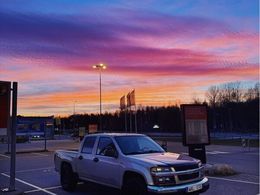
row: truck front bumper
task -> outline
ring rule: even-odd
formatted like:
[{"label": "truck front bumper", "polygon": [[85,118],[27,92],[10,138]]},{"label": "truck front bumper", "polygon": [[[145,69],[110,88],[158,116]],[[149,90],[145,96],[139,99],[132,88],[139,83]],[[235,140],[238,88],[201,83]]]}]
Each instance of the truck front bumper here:
[{"label": "truck front bumper", "polygon": [[181,192],[184,193],[188,193],[191,188],[198,186],[202,186],[203,187],[195,192],[205,192],[209,187],[209,183],[208,178],[205,177],[205,178],[200,181],[198,181],[190,183],[180,185],[176,186],[158,186],[148,185],[147,188],[149,192],[160,194],[173,193],[177,193]]}]

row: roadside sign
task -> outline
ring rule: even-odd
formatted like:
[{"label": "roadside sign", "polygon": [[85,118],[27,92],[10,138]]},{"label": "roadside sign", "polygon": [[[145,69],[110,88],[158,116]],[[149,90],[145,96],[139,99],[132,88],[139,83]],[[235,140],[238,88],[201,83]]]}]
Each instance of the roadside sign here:
[{"label": "roadside sign", "polygon": [[189,156],[194,157],[192,158],[200,159],[202,163],[206,164],[206,152],[205,145],[209,145],[210,143],[210,137],[208,127],[207,105],[193,104],[183,104],[185,105],[181,105],[182,118],[183,134],[183,145],[189,147]]},{"label": "roadside sign", "polygon": [[88,131],[88,133],[96,133],[98,128],[98,125],[96,124],[89,124]]},{"label": "roadside sign", "polygon": [[183,132],[183,144],[186,145],[199,145],[201,144],[206,145],[210,144],[208,125],[207,106],[205,105],[191,104],[185,104],[181,105],[182,116]]},{"label": "roadside sign", "polygon": [[5,136],[7,135],[8,123],[10,115],[10,98],[11,86],[11,82],[1,81],[0,82],[0,136]]},{"label": "roadside sign", "polygon": [[79,137],[84,137],[85,135],[85,127],[79,127]]}]

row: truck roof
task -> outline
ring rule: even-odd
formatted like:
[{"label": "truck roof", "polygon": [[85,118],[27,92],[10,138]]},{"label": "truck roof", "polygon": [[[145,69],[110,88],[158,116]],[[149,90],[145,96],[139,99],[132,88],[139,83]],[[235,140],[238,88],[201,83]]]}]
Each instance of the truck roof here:
[{"label": "truck roof", "polygon": [[115,137],[120,136],[146,136],[144,134],[132,133],[109,133],[103,132],[105,133],[99,133],[87,134],[89,135],[102,136],[103,135]]}]

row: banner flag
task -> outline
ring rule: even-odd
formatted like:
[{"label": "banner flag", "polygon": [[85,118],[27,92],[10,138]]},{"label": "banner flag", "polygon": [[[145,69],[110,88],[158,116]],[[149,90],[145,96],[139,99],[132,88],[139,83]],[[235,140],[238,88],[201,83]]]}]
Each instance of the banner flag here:
[{"label": "banner flag", "polygon": [[135,90],[133,90],[130,94],[130,103],[131,107],[133,105],[135,105]]},{"label": "banner flag", "polygon": [[128,93],[127,96],[127,107],[131,106],[130,97],[130,93]]},{"label": "banner flag", "polygon": [[121,97],[120,100],[120,109],[123,110],[126,108],[125,101],[125,95]]}]

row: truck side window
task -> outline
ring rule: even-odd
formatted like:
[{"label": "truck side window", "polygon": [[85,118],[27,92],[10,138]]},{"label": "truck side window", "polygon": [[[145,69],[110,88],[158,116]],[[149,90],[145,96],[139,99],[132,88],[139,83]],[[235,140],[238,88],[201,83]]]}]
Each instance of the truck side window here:
[{"label": "truck side window", "polygon": [[82,151],[80,152],[84,153],[91,154],[95,143],[96,137],[87,137],[84,142],[82,149]]},{"label": "truck side window", "polygon": [[101,137],[99,140],[97,151],[96,155],[108,156],[112,157],[116,155],[117,153],[115,146],[111,138],[105,137]]}]

